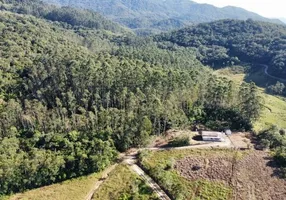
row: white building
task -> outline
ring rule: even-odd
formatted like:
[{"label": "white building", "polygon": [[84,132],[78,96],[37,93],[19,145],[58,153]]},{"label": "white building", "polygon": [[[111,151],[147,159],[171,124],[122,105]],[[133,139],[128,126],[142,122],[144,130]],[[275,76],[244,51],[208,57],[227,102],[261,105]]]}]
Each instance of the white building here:
[{"label": "white building", "polygon": [[208,141],[221,142],[225,141],[224,137],[224,133],[219,132],[203,131],[202,132],[202,137],[203,141]]}]

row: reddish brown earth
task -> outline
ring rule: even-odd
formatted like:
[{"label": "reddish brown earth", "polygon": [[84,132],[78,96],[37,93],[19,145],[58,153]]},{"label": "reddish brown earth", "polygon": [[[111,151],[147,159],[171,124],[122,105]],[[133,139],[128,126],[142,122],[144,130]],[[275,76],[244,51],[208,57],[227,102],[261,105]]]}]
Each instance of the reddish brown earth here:
[{"label": "reddish brown earth", "polygon": [[204,179],[208,180],[221,182],[233,188],[233,199],[238,200],[286,200],[286,180],[281,178],[277,175],[275,167],[272,160],[266,152],[260,151],[254,151],[237,161],[233,157],[216,155],[213,157],[201,158],[203,157],[188,157],[178,161],[176,164],[176,168],[182,176],[190,180]]}]

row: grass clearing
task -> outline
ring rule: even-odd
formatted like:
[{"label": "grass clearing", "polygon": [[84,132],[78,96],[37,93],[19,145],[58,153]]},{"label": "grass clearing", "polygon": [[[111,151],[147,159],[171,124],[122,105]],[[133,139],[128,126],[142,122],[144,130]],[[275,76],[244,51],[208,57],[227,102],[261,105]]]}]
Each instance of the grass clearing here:
[{"label": "grass clearing", "polygon": [[260,118],[254,125],[254,130],[257,132],[270,127],[272,125],[276,125],[280,128],[286,129],[286,101],[277,97],[272,95],[266,94],[263,91],[261,94],[264,99],[264,108],[262,111]]},{"label": "grass clearing", "polygon": [[230,149],[185,149],[183,150],[171,150],[151,152],[151,151],[142,152],[140,156],[141,164],[161,186],[167,190],[172,197],[177,200],[184,199],[202,199],[223,200],[227,200],[231,198],[232,194],[232,189],[228,186],[223,183],[219,182],[211,181],[203,179],[198,179],[194,181],[189,180],[180,175],[178,171],[173,167],[177,161],[190,156],[193,157],[208,158],[212,158],[216,156],[221,156],[232,157],[236,156],[239,160],[249,153],[247,151],[236,153],[238,152]]},{"label": "grass clearing", "polygon": [[[188,149],[174,150],[152,151],[146,151],[146,157],[143,152],[142,155],[142,160],[152,168],[159,165],[166,165],[171,159],[178,160],[184,158],[188,156],[195,156],[208,158],[206,157],[212,157],[216,155],[233,156],[236,152],[235,150],[222,148],[220,149]],[[244,153],[247,153],[247,151],[242,151],[244,152],[240,152],[240,156],[243,157]]]},{"label": "grass clearing", "polygon": [[147,186],[141,178],[130,170],[126,165],[122,164],[120,164],[110,173],[108,178],[100,187],[95,193],[93,197],[93,200],[106,200],[129,199],[133,199],[152,200],[156,200],[158,199],[156,195],[152,190],[152,189]]},{"label": "grass clearing", "polygon": [[249,75],[243,74],[242,73],[238,74],[234,74],[230,68],[225,68],[216,71],[215,73],[219,75],[227,77],[236,82],[240,84],[244,81],[254,81],[259,87],[261,96],[264,100],[264,107],[260,116],[259,120],[254,123],[254,131],[258,132],[267,128],[273,125],[277,125],[280,128],[286,129],[286,102],[283,98],[271,95],[265,93],[264,87],[268,84],[274,84],[277,82],[273,82],[273,80],[264,74],[264,69],[261,68],[257,71],[253,72]]},{"label": "grass clearing", "polygon": [[16,194],[6,199],[11,200],[84,200],[89,191],[91,190],[95,182],[101,177],[101,173],[96,173],[90,175],[62,182],[62,183],[55,184],[28,191],[23,193]]},{"label": "grass clearing", "polygon": [[[133,198],[143,200],[158,200],[157,196],[153,192],[144,182],[141,178],[131,171],[126,165],[120,164],[111,172],[106,180],[99,188],[94,195],[93,200],[103,200],[126,199]],[[75,179],[70,180],[60,183],[47,186],[32,190],[22,193],[16,194],[10,197],[4,197],[0,200],[84,200],[86,196],[93,187],[96,182],[102,177],[102,173],[98,173],[82,177]]]}]

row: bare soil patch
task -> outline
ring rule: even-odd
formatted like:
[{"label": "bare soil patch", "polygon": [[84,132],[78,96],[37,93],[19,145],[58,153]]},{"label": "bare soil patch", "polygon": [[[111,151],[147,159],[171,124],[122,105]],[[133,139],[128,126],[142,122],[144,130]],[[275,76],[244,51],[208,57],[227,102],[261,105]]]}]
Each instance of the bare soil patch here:
[{"label": "bare soil patch", "polygon": [[232,167],[231,158],[222,157],[218,157],[209,159],[210,158],[193,157],[189,157],[184,159],[177,162],[176,164],[176,168],[180,173],[182,175],[188,179],[191,180],[203,179],[222,182],[226,184],[228,184],[229,181],[232,174]]},{"label": "bare soil patch", "polygon": [[233,188],[233,199],[238,200],[286,200],[286,180],[281,178],[276,175],[276,171],[275,164],[269,156],[267,152],[259,151],[253,151],[239,160],[233,158],[233,156],[219,155],[205,157],[188,157],[178,161],[177,162],[175,167],[181,175],[189,180],[207,180],[224,183],[224,184]]},{"label": "bare soil patch", "polygon": [[247,149],[251,147],[251,140],[249,139],[250,137],[250,133],[246,133],[238,132],[239,133],[235,133],[229,136],[230,139],[235,147],[243,149]]}]

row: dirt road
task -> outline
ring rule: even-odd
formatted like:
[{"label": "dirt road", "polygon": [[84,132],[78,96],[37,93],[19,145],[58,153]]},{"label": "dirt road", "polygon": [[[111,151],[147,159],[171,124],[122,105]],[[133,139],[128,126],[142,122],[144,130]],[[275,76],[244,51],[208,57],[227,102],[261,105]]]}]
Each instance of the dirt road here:
[{"label": "dirt road", "polygon": [[102,185],[100,184],[103,184],[105,180],[108,176],[109,173],[113,171],[118,164],[115,164],[111,166],[110,167],[103,171],[101,179],[96,182],[93,187],[87,195],[86,194],[85,200],[91,200],[93,196],[93,195],[97,189]]},{"label": "dirt road", "polygon": [[[231,140],[227,137],[225,137],[225,141],[223,142],[210,142],[197,145],[193,145],[181,147],[165,147],[151,148],[147,148],[135,149],[132,154],[133,155],[129,155],[121,154],[120,156],[123,163],[128,164],[133,171],[145,180],[146,184],[148,184],[154,191],[157,194],[160,199],[165,200],[171,200],[168,196],[153,179],[149,176],[137,165],[136,164],[136,158],[134,155],[143,150],[161,151],[173,149],[172,150],[192,149],[201,148],[201,149],[208,148],[232,148],[236,147],[232,144]],[[100,186],[108,176],[109,173],[114,170],[114,168],[118,165],[116,164],[110,167],[103,172],[102,179],[96,182],[93,188],[92,189],[88,194],[85,199],[86,200],[91,200],[93,195],[95,192]]]},{"label": "dirt road", "polygon": [[145,182],[157,195],[161,200],[171,200],[168,195],[164,192],[156,182],[149,176],[137,165],[136,164],[136,157],[134,156],[126,156],[124,160],[125,163],[129,165],[131,170],[133,171],[142,178]]},{"label": "dirt road", "polygon": [[264,73],[268,76],[272,78],[282,82],[286,82],[286,79],[279,78],[271,75],[268,73],[268,70],[269,66],[267,65],[261,64],[261,66],[265,67]]}]

